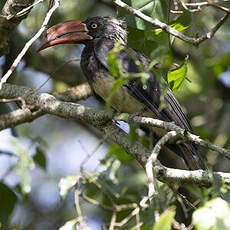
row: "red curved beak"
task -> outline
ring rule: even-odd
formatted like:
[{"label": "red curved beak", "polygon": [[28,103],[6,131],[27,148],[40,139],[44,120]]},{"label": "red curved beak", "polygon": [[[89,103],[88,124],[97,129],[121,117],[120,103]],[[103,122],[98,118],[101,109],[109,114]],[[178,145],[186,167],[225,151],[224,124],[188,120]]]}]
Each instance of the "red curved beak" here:
[{"label": "red curved beak", "polygon": [[87,34],[88,30],[86,25],[79,20],[70,20],[72,21],[68,21],[57,24],[53,26],[47,30],[45,39],[41,42],[37,50],[38,52],[51,46],[68,43],[76,43],[82,41],[88,40],[92,40],[92,37]]}]

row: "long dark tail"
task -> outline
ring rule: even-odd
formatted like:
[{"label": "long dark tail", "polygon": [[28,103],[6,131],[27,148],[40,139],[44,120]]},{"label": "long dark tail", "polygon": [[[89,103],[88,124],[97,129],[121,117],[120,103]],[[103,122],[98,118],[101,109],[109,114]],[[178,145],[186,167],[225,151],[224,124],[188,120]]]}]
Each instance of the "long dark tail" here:
[{"label": "long dark tail", "polygon": [[179,154],[181,155],[189,169],[191,170],[195,170],[200,169],[207,170],[207,168],[204,163],[203,158],[205,161],[207,160],[206,157],[202,151],[196,145],[191,143],[192,144],[182,144],[178,145],[178,148],[180,152]]}]

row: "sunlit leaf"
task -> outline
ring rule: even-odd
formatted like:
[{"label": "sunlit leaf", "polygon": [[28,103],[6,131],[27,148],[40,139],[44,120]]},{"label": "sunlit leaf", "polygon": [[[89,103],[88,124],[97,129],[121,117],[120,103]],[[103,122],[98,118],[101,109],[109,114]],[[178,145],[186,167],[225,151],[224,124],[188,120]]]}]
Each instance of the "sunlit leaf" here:
[{"label": "sunlit leaf", "polygon": [[123,45],[122,47],[121,42],[117,41],[119,42],[116,42],[113,49],[111,50],[110,51],[108,55],[108,59],[107,61],[109,66],[109,70],[112,76],[117,77],[119,77],[119,67],[117,61],[118,63],[118,57],[120,53],[120,52],[123,48]]},{"label": "sunlit leaf", "polygon": [[[188,28],[188,26],[184,26],[183,24],[176,22],[169,25],[169,26],[175,29],[180,32]],[[159,35],[164,31],[161,29],[156,29],[155,31],[155,35]]]},{"label": "sunlit leaf", "polygon": [[222,58],[219,58],[221,59],[214,62],[216,63],[212,65],[212,68],[215,75],[218,76],[222,73],[226,71],[229,66],[230,62],[230,53],[226,53]]},{"label": "sunlit leaf", "polygon": [[81,177],[78,175],[72,175],[65,177],[61,178],[61,179],[58,186],[59,188],[59,193],[62,199],[65,199],[69,192],[75,185],[79,179]]},{"label": "sunlit leaf", "polygon": [[[174,21],[169,24],[169,26],[175,29],[180,32],[188,28],[191,24],[192,19],[191,14],[191,12],[187,11],[183,11],[185,12]],[[161,29],[156,29],[155,32],[156,35],[158,35],[164,31]]]},{"label": "sunlit leaf", "polygon": [[196,210],[193,214],[193,223],[195,226],[197,230],[211,230],[209,229],[216,230],[229,230],[230,228],[230,204],[229,204],[224,200],[220,198],[217,198],[207,202],[204,206]]},{"label": "sunlit leaf", "polygon": [[163,212],[160,216],[159,220],[154,224],[153,229],[154,230],[170,230],[171,228],[172,222],[174,218],[176,212],[175,209],[177,208],[173,207],[170,207],[170,208]]},{"label": "sunlit leaf", "polygon": [[17,171],[19,175],[20,175],[22,180],[21,184],[22,188],[22,192],[25,194],[30,192],[31,190],[31,183],[30,185],[31,180],[30,175],[28,171],[28,169],[34,169],[34,164],[32,160],[30,159],[28,151],[27,151],[21,147],[21,145],[15,140],[11,140],[11,142],[14,146],[18,155]]},{"label": "sunlit leaf", "polygon": [[36,148],[36,153],[33,157],[35,163],[39,165],[39,166],[45,170],[46,168],[46,160],[44,151],[39,147]]},{"label": "sunlit leaf", "polygon": [[169,71],[168,72],[167,77],[167,81],[169,85],[169,87],[173,90],[171,91],[180,90],[185,79],[187,74],[187,70],[188,56],[185,59],[184,63],[179,67],[173,70]]},{"label": "sunlit leaf", "polygon": [[[5,184],[1,183],[0,184],[0,202],[1,206],[0,211],[0,221],[3,227],[7,224],[8,220],[12,213],[17,200],[17,198],[14,192],[8,187]],[[0,229],[2,229],[1,227]]]},{"label": "sunlit leaf", "polygon": [[146,30],[144,34],[145,34],[147,41],[155,42],[157,44],[156,48],[158,48],[160,46],[166,46],[166,47],[168,51],[168,34],[166,33],[160,33],[163,31],[160,29],[156,29],[158,30]]},{"label": "sunlit leaf", "polygon": [[68,221],[60,228],[58,229],[61,230],[76,230],[77,219],[73,219],[73,220]]}]

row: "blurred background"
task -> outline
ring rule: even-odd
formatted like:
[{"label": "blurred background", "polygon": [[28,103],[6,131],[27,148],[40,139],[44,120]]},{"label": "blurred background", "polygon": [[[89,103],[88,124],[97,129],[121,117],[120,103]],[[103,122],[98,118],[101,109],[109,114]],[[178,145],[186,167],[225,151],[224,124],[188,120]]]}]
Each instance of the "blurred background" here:
[{"label": "blurred background", "polygon": [[[59,180],[66,176],[80,174],[80,165],[88,172],[104,171],[109,173],[104,175],[110,187],[123,195],[119,202],[128,203],[139,200],[147,193],[145,171],[133,160],[128,157],[116,146],[103,138],[99,132],[85,124],[48,115],[45,115],[30,123],[23,124],[11,129],[0,131],[0,196],[1,206],[0,214],[2,218],[3,229],[22,229],[47,230],[58,229],[67,221],[77,216],[74,204],[74,191],[70,192],[63,201],[60,197],[58,187]],[[168,47],[168,35],[163,33],[151,37],[154,28],[148,29],[134,28],[130,22],[129,27],[129,45],[143,52],[153,60],[161,61],[169,60],[178,64],[182,64],[185,57],[189,54],[188,74],[181,90],[175,94],[187,113],[196,134],[219,146],[230,149],[230,26],[230,19],[221,28],[212,39],[206,41],[195,47],[175,39],[172,46]],[[35,52],[40,41],[36,41],[26,54],[14,73],[10,77],[9,82],[14,84],[37,88],[48,79],[47,83],[41,88],[39,92],[61,92],[72,86],[86,82],[79,66],[79,61],[83,45],[66,45],[50,48],[40,53]],[[6,72],[27,41],[38,31],[46,14],[48,6],[47,2],[43,2],[32,9],[29,15],[11,34],[9,42],[9,53],[0,58],[0,76]],[[49,25],[72,19],[84,19],[91,16],[117,16],[116,7],[108,0],[64,0],[53,15]],[[187,12],[185,17],[189,26],[185,33],[190,36],[200,35],[211,29],[224,14],[220,10],[210,7],[204,7],[201,11],[193,14]],[[110,220],[112,213],[96,207],[81,200],[83,216],[87,216],[87,225],[92,229],[101,229],[102,223],[106,223]],[[214,171],[230,172],[229,161],[214,152],[203,149]],[[95,185],[86,186],[86,192],[106,203],[107,202]],[[77,102],[95,108],[101,108],[105,105],[91,97],[86,100]],[[18,107],[13,103],[0,103],[0,114],[6,113]],[[181,214],[177,214],[179,220],[189,223],[192,218],[186,218]],[[152,9],[154,8],[157,1],[145,1],[146,5],[153,2]],[[171,15],[172,21],[177,19],[180,15]],[[127,16],[125,12],[120,11],[119,16]],[[7,1],[3,0],[0,4],[1,9]],[[226,192],[225,198],[230,201],[230,196]],[[127,125],[121,124],[124,129],[128,129]],[[124,217],[128,213],[123,213],[120,218]],[[177,200],[171,201],[177,204]],[[170,7],[175,8],[173,3]],[[165,6],[169,7],[167,1]]]}]

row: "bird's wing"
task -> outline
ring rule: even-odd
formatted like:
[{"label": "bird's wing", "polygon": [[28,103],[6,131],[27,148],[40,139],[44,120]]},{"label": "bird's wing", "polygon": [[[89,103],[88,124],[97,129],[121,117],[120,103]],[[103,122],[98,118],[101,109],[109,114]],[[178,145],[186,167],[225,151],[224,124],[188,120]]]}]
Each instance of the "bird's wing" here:
[{"label": "bird's wing", "polygon": [[[164,105],[163,109],[160,109],[161,99],[161,87],[153,73],[149,71],[149,79],[144,86],[140,78],[134,78],[130,80],[130,81],[123,85],[133,97],[134,97],[140,102],[147,106],[156,116],[159,119],[166,121],[173,121],[179,126],[191,132],[193,131],[179,103],[169,88],[164,95]],[[205,158],[203,154],[197,147],[197,146],[191,143],[192,144],[182,144],[177,146],[173,145],[174,150],[184,159],[187,165],[191,169],[200,169],[198,168],[206,169],[206,168],[200,156],[200,153]],[[122,64],[124,72],[135,73],[140,72],[138,67],[133,59],[129,53],[135,54],[137,59],[141,62],[145,70],[147,70],[149,65],[149,59],[139,52],[134,50],[131,48],[125,47],[122,51],[121,49],[118,59]],[[110,68],[107,62],[108,54],[110,50],[114,47],[114,42],[108,39],[95,39],[94,49],[95,55],[99,62],[105,69],[109,70]]]},{"label": "bird's wing", "polygon": [[[160,104],[161,90],[160,86],[152,72],[149,72],[149,79],[144,86],[140,78],[133,78],[123,86],[129,90],[127,91],[139,101],[144,104],[150,109],[151,109],[158,118],[165,121],[174,121],[178,125],[183,128],[189,131],[193,131],[180,105],[170,89],[168,89],[164,97],[164,101],[165,105],[161,111],[159,108]],[[144,69],[147,69],[149,65],[149,59],[139,52],[127,47],[126,47],[120,51],[119,59],[118,60],[122,63],[124,72],[136,73],[140,72],[138,67],[133,59],[130,54],[135,55],[138,60],[142,63]],[[114,42],[108,39],[99,39],[95,41],[94,49],[96,57],[105,68],[109,71],[109,66],[107,62],[108,53],[114,46]]]}]

